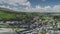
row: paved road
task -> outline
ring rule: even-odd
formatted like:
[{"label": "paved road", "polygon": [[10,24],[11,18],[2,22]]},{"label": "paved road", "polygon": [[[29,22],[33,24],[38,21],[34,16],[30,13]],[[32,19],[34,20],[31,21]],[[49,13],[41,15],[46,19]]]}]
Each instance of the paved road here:
[{"label": "paved road", "polygon": [[10,28],[0,28],[0,34],[18,34]]}]

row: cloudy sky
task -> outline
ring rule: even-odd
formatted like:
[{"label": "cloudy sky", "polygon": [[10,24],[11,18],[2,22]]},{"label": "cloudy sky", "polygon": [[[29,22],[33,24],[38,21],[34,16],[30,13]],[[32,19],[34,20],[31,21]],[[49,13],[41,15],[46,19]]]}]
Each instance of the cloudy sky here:
[{"label": "cloudy sky", "polygon": [[0,0],[0,7],[4,7],[9,8],[15,10],[17,10],[25,12],[60,12],[60,0]]}]

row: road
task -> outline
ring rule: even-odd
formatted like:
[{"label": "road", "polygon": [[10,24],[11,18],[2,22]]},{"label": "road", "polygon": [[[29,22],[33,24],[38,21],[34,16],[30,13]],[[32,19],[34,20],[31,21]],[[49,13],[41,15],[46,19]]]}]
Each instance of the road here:
[{"label": "road", "polygon": [[10,28],[0,28],[0,34],[18,34]]}]

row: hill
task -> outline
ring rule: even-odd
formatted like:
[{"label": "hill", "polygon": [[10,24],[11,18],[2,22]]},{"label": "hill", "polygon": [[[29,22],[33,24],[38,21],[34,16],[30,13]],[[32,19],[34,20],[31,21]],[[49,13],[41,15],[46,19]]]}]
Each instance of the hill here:
[{"label": "hill", "polygon": [[34,14],[32,13],[20,12],[16,11],[6,8],[1,8],[0,6],[0,21],[18,21],[24,19],[31,19],[31,17],[34,17],[32,16],[37,14],[35,12]]},{"label": "hill", "polygon": [[4,8],[0,7],[0,21],[19,21],[23,20],[28,21],[32,19],[34,17],[43,15],[47,15],[51,16],[52,14],[56,15],[54,14],[58,14],[59,17],[60,13],[55,13],[51,12],[53,13],[49,12],[51,13],[47,12],[20,12],[22,11],[18,12],[20,11],[16,11],[6,8]]}]

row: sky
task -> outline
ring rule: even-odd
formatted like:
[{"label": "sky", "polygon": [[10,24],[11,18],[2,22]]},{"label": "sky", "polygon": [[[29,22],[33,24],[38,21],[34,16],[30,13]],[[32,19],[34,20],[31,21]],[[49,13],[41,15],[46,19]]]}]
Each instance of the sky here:
[{"label": "sky", "polygon": [[14,10],[18,10],[24,12],[60,12],[60,0],[0,0],[0,7],[4,7],[9,8]]}]

